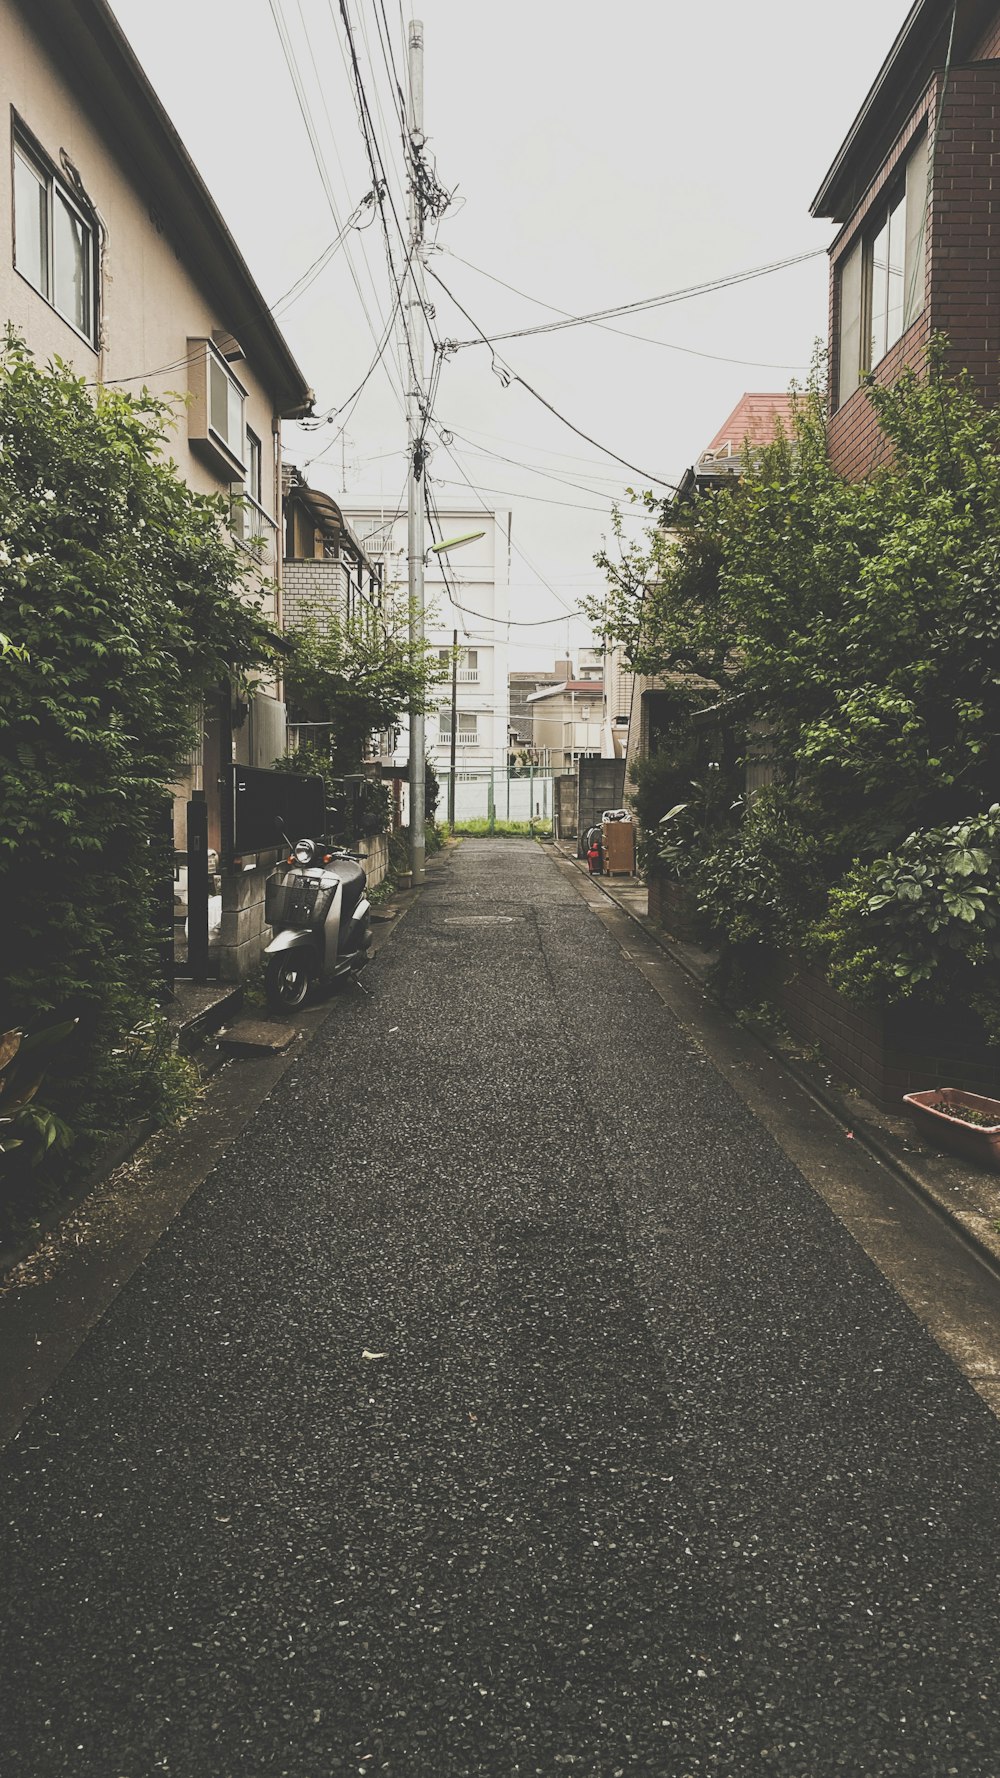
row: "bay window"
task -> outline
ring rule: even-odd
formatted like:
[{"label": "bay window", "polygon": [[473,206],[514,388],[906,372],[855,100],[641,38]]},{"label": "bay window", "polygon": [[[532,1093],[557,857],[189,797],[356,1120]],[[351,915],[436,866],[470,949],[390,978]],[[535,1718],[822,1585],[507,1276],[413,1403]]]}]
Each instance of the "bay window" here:
[{"label": "bay window", "polygon": [[908,157],[902,174],[874,214],[872,221],[840,262],[837,406],[842,405],[921,313],[925,300],[925,240],[928,168],[928,143],[925,135]]}]

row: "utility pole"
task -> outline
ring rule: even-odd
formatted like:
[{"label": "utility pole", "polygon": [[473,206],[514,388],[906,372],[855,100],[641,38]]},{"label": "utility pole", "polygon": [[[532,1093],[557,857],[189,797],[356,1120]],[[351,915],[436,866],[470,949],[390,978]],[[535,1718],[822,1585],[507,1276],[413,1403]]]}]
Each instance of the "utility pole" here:
[{"label": "utility pole", "polygon": [[[408,562],[409,638],[415,657],[423,646],[425,606],[424,579],[425,540],[424,536],[425,402],[424,360],[425,352],[423,207],[415,167],[423,148],[423,22],[411,19],[408,36],[410,114],[409,135],[411,154],[409,201],[410,254],[408,271],[403,274],[409,286],[406,303],[409,313],[407,360],[408,498]],[[411,706],[409,717],[409,812],[411,879],[414,887],[425,878],[425,726],[423,713]]]},{"label": "utility pole", "polygon": [[451,711],[450,770],[448,800],[448,820],[450,833],[454,836],[456,815],[456,756],[457,734],[457,682],[458,632],[456,627],[453,632]]}]

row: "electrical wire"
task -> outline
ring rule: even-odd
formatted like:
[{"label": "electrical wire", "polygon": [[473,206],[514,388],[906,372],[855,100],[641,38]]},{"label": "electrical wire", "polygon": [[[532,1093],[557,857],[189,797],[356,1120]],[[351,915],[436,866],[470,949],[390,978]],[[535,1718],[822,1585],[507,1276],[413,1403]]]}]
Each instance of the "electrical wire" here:
[{"label": "electrical wire", "polygon": [[448,343],[457,350],[483,343],[491,346],[504,341],[561,331],[577,326],[599,324],[614,316],[643,312],[742,284],[797,265],[826,254],[826,248],[819,248],[754,268],[653,297],[615,306],[586,314],[568,316],[561,320],[486,336],[477,328],[480,338]]},{"label": "electrical wire", "polygon": [[[568,615],[577,615],[576,611],[570,607],[568,601],[564,599],[522,548],[511,537],[511,547],[533,574]],[[486,514],[491,517],[495,517],[483,499],[478,487],[471,481],[454,449],[453,443],[447,445],[442,437],[442,445],[464,481]]]},{"label": "electrical wire", "polygon": [[505,387],[514,380],[536,399],[544,407],[578,436],[646,481],[650,481],[675,493],[679,491],[677,485],[645,470],[624,459],[577,426],[557,409],[529,383],[508,365],[499,360],[493,350],[493,342],[478,328],[478,324],[453,294],[433,268],[428,268],[431,274],[469,322],[480,334],[481,339],[491,352],[494,370]]},{"label": "electrical wire", "polygon": [[[478,483],[477,486],[488,492],[504,496],[510,499],[526,500],[570,510],[598,513],[610,517],[611,500],[606,507],[590,506],[579,503],[567,502],[545,496],[535,495]],[[437,477],[440,482],[456,485],[455,478]]]},{"label": "electrical wire", "polygon": [[[377,161],[385,183],[385,190],[401,244],[406,252],[407,238],[397,210],[383,160],[359,63],[346,0],[338,0],[339,11],[344,25],[360,111],[362,135],[376,185],[378,181]],[[403,307],[402,288],[396,275],[389,229],[383,199],[380,195],[379,203],[390,273],[399,293],[404,335],[412,374],[423,398],[423,368],[416,365]],[[431,339],[437,343],[427,300],[414,267],[412,252],[408,262],[409,276],[419,303],[422,309]],[[327,0],[332,12],[333,0]]]},{"label": "electrical wire", "polygon": [[322,448],[304,463],[303,468],[307,468],[328,456],[350,423],[362,393],[384,354],[395,323],[396,311],[395,306],[385,326],[381,341],[377,343],[376,352],[359,385],[339,408],[328,412],[320,421],[320,425],[326,424],[349,408],[346,417],[333,435]]},{"label": "electrical wire", "polygon": [[[468,446],[472,455],[490,458],[557,482],[563,486],[590,494],[600,493],[600,490],[571,479],[554,471],[495,452],[484,446],[477,447],[474,441],[452,426],[448,426],[448,431]],[[621,478],[594,475],[588,479],[595,481],[602,481],[622,491],[623,485]]]},{"label": "electrical wire", "polygon": [[695,349],[614,327],[604,321],[576,316],[558,306],[523,291],[466,259],[449,246],[439,249],[483,277],[529,302],[552,311],[566,318],[567,323],[592,325],[625,338],[642,342],[687,355],[691,355],[712,361],[738,365],[750,368],[763,368],[787,371],[806,370],[809,366],[746,360]]},{"label": "electrical wire", "polygon": [[[269,0],[270,7],[326,199],[338,231],[341,227],[335,194],[294,48],[281,7],[281,0]],[[349,249],[345,256],[364,316],[378,351],[376,362],[384,364],[378,331],[373,320]],[[319,87],[322,103],[326,108],[326,99],[299,0],[297,0],[300,20],[307,49]],[[388,378],[396,399],[400,400],[400,394],[386,368]]]}]

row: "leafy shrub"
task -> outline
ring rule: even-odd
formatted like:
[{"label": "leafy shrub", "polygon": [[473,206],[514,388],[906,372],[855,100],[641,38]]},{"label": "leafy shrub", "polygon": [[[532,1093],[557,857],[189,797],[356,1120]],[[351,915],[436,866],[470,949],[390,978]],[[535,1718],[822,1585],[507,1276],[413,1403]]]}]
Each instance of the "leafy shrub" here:
[{"label": "leafy shrub", "polygon": [[[173,1099],[176,1068],[166,1041],[140,1058],[128,1035],[155,1021],[158,974],[156,903],[167,860],[164,824],[171,808],[166,787],[180,778],[197,732],[202,705],[231,673],[247,674],[271,658],[271,636],[227,532],[228,502],[193,493],[162,455],[173,416],[152,395],[88,388],[62,364],[41,370],[20,340],[8,333],[0,359],[0,591],[7,651],[0,650],[0,976],[5,988],[4,1026],[26,1029],[71,1017],[78,1022],[50,1066],[44,1094],[53,1114],[74,1137],[72,1164],[79,1168],[97,1139]],[[45,1157],[49,1175],[62,1163],[59,1143]]]},{"label": "leafy shrub", "polygon": [[[852,992],[904,998],[959,985],[986,1004],[996,877],[962,879],[954,860],[982,847],[955,847],[945,836],[995,797],[1000,768],[1000,410],[985,408],[968,374],[951,375],[948,342],[932,340],[925,370],[870,389],[871,402],[890,449],[882,466],[855,482],[842,479],[829,458],[821,376],[798,405],[793,437],[745,449],[742,475],[680,507],[643,498],[659,521],[637,545],[616,524],[617,550],[598,557],[609,578],[608,596],[600,605],[603,632],[619,640],[633,669],[723,687],[721,702],[742,734],[766,736],[768,765],[787,794],[784,819],[761,826],[768,803],[761,798],[747,811],[745,836],[728,834],[725,813],[681,792],[686,808],[669,822],[658,849],[666,871],[695,889],[705,918],[722,948],[796,944],[819,922],[827,892],[843,889],[810,941]],[[684,733],[670,737],[672,759],[681,764]],[[919,862],[927,877],[907,874]]]},{"label": "leafy shrub", "polygon": [[705,931],[748,962],[755,950],[763,958],[797,949],[811,918],[822,904],[823,890],[817,841],[804,830],[787,798],[777,789],[764,790],[747,809],[740,827],[694,864],[689,881]]},{"label": "leafy shrub", "polygon": [[825,961],[831,981],[856,1000],[894,1002],[917,996],[937,1003],[961,993],[971,1001],[1000,1040],[1000,815],[1000,802],[983,814],[950,826],[915,830],[894,852],[870,864],[857,866],[830,895],[826,918],[813,929],[812,947]]}]

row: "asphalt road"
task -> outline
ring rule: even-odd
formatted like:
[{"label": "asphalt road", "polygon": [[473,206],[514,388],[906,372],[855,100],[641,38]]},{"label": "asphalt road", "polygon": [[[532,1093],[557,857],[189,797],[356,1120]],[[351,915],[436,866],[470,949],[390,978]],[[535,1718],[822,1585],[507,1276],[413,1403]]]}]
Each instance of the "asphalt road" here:
[{"label": "asphalt road", "polygon": [[800,1775],[804,1778],[999,1778],[1000,1426],[541,849],[527,842],[466,842],[422,896],[357,993],[347,994],[138,1272],[5,1455],[0,1473],[0,1772],[3,1778],[265,1778],[391,1773],[398,1778]]}]

